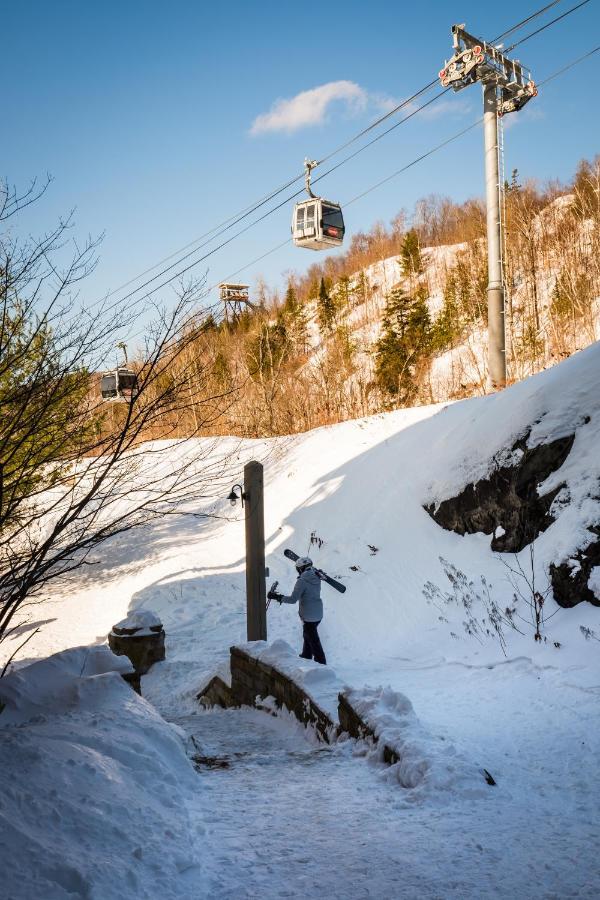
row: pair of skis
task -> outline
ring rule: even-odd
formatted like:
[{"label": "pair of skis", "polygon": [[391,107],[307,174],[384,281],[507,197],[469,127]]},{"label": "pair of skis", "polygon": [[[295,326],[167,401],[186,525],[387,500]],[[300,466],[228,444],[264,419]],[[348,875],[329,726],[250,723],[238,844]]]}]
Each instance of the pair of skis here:
[{"label": "pair of skis", "polygon": [[[315,568],[315,572],[321,580],[328,584],[340,593],[344,593],[347,587],[335,579],[329,576],[322,569]],[[299,555],[290,549],[284,549],[284,555],[285,557],[295,562],[299,559]],[[275,593],[279,582],[275,581],[271,586],[269,593]],[[268,597],[266,607],[268,609],[272,600]]]},{"label": "pair of skis", "polygon": [[[321,580],[328,584],[340,593],[344,593],[347,587],[335,579],[329,576],[321,569],[315,568],[315,571]],[[289,549],[285,549],[284,552],[285,557],[295,562],[299,559],[299,555]]]}]

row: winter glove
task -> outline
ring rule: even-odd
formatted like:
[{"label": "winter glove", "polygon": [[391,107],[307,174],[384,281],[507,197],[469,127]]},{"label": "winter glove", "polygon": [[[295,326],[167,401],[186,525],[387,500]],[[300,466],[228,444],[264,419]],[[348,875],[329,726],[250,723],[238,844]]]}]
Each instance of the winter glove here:
[{"label": "winter glove", "polygon": [[283,596],[282,594],[272,590],[270,590],[267,595],[268,599],[275,600],[279,602],[280,604],[282,601]]}]

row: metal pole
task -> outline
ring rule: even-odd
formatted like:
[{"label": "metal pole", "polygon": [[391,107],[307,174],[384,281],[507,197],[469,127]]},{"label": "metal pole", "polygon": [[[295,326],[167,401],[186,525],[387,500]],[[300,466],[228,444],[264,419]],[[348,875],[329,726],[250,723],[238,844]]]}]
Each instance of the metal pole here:
[{"label": "metal pole", "polygon": [[267,640],[264,522],[263,479],[263,465],[256,461],[250,461],[244,469],[245,529],[246,551],[247,628],[247,641]]},{"label": "metal pole", "polygon": [[497,111],[497,89],[495,81],[484,84],[484,130],[488,260],[488,385],[493,390],[504,388],[506,380],[504,290],[502,278],[501,243],[501,224],[499,198],[498,132]]}]

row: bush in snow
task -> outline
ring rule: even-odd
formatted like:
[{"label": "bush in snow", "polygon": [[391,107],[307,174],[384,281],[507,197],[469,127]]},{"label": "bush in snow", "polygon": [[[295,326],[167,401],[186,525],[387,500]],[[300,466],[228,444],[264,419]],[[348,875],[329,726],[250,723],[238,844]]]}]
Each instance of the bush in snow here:
[{"label": "bush in snow", "polygon": [[503,609],[491,597],[491,586],[482,575],[478,584],[468,579],[465,573],[443,558],[439,557],[442,567],[451,587],[450,591],[444,591],[437,585],[430,581],[423,586],[423,594],[428,602],[434,605],[442,614],[442,620],[446,621],[444,614],[448,607],[455,606],[463,610],[465,617],[462,624],[466,634],[482,643],[485,637],[494,637],[499,641],[502,651],[506,656],[506,646],[505,629],[520,630],[515,623],[516,606]]}]

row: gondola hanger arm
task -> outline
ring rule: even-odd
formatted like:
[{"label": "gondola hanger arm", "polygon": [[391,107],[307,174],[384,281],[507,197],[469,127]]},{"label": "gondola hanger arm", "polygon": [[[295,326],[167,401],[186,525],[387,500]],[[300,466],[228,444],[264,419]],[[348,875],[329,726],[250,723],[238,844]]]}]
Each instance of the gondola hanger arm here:
[{"label": "gondola hanger arm", "polygon": [[305,187],[308,194],[310,198],[315,198],[315,196],[311,189],[310,183],[311,181],[311,175],[312,169],[318,165],[318,161],[314,160],[310,160],[307,156],[304,161],[305,171]]},{"label": "gondola hanger arm", "polygon": [[118,342],[116,345],[117,349],[121,349],[124,353],[125,365],[128,363],[127,350],[126,344],[123,342]]}]

